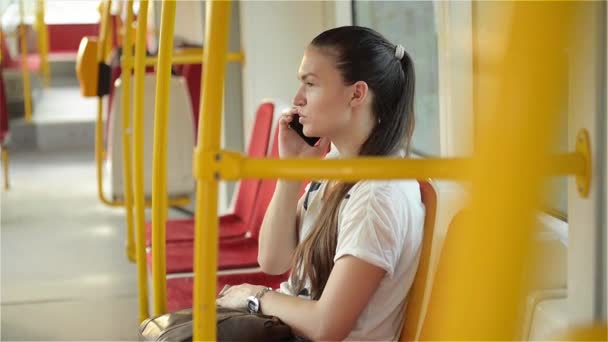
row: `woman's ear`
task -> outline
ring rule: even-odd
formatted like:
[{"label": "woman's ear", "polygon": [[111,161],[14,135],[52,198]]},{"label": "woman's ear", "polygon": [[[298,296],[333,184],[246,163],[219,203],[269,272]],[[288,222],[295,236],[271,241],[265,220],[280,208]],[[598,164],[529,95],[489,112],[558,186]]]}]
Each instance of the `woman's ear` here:
[{"label": "woman's ear", "polygon": [[368,97],[369,89],[367,83],[363,81],[356,81],[352,86],[352,95],[351,99],[350,104],[352,107],[356,107],[360,106],[364,104],[367,97]]}]

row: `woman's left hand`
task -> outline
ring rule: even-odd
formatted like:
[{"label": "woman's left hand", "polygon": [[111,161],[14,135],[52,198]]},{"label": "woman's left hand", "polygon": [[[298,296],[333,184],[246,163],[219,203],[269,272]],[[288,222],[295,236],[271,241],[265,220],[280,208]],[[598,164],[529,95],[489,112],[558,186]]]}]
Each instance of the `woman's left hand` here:
[{"label": "woman's left hand", "polygon": [[216,304],[219,306],[234,309],[247,309],[247,298],[250,296],[254,296],[266,287],[265,286],[246,284],[240,284],[242,285],[237,285],[226,287],[222,290],[216,300]]}]

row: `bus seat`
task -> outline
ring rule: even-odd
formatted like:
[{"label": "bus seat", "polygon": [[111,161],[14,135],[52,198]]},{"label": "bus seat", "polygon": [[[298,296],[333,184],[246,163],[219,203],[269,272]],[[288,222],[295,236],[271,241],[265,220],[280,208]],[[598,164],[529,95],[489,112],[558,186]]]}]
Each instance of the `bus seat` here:
[{"label": "bus seat", "polygon": [[[106,122],[110,122],[111,114],[112,116],[114,97],[115,89],[115,85],[121,76],[122,69],[120,65],[117,61],[113,61],[110,66],[110,73],[109,77],[110,79],[109,83],[110,85],[107,96],[107,118]],[[151,66],[146,66],[145,73],[148,74],[155,74],[155,66]],[[109,125],[106,125],[104,133],[105,137],[109,137]],[[134,79],[132,79],[132,87],[134,87]],[[105,146],[107,146],[107,139]]]},{"label": "bus seat", "polygon": [[[264,215],[274,192],[276,180],[271,179],[269,180],[262,180],[255,202],[253,217],[251,224],[247,233],[244,237],[238,238],[220,240],[218,252],[218,269],[222,270],[231,269],[254,267],[258,266],[257,258],[258,254],[258,237]],[[190,240],[188,241],[169,241],[166,246],[166,269],[168,274],[175,273],[192,272],[193,268],[194,241]],[[278,157],[278,131],[276,128],[275,131],[270,157]],[[151,253],[148,253],[148,264],[151,268]]]},{"label": "bus seat", "polygon": [[[220,216],[219,221],[219,235],[220,239],[232,238],[242,236],[250,229],[252,215],[261,181],[256,179],[250,180],[242,180],[237,188],[234,209],[232,213]],[[248,148],[247,153],[248,157],[265,157],[267,152],[275,108],[274,102],[267,101],[260,104],[257,110]],[[183,219],[181,220],[171,220],[166,222],[166,241],[192,241],[194,237],[194,219]],[[146,224],[146,244],[149,246],[151,242],[151,223]]]},{"label": "bus seat", "polygon": [[[2,33],[0,41],[0,47],[2,55],[2,59],[0,65],[2,68],[12,72],[20,72],[22,65],[23,61],[21,57],[16,58],[12,58],[10,50],[7,43],[5,39],[5,35]],[[29,70],[33,72],[39,72],[41,65],[41,60],[39,55],[37,54],[28,53],[27,58],[25,62]]]},{"label": "bus seat", "polygon": [[[167,190],[169,197],[183,196],[192,194],[194,189],[194,179],[192,173],[192,151],[194,146],[193,117],[189,97],[184,80],[180,77],[172,77],[170,87],[167,154]],[[109,132],[108,151],[109,159],[106,165],[111,171],[104,173],[109,177],[110,185],[110,198],[118,199],[123,197],[123,170],[122,147],[122,95],[120,89],[120,81],[118,81],[115,95],[115,100],[112,106],[112,114],[109,120]],[[146,74],[144,80],[144,183],[145,197],[151,197],[152,179],[153,139],[156,74]]]},{"label": "bus seat", "polygon": [[[225,285],[236,285],[246,283],[267,286],[273,288],[278,288],[281,282],[287,280],[289,274],[287,273],[280,275],[269,275],[255,269],[253,271],[249,270],[239,273],[226,274],[218,275],[216,293],[219,293]],[[193,285],[194,281],[193,277],[167,278],[167,307],[169,312],[192,307],[193,289]]]},{"label": "bus seat", "polygon": [[424,229],[421,253],[418,269],[408,296],[408,301],[404,318],[404,321],[400,339],[402,341],[414,341],[423,321],[423,304],[427,287],[427,280],[430,270],[430,262],[433,238],[435,228],[437,204],[437,192],[433,185],[430,181],[419,181],[422,202],[425,206],[426,211],[424,223]]},{"label": "bus seat", "polygon": [[[436,322],[440,320],[442,309],[438,304],[446,301],[442,300],[451,293],[447,290],[451,284],[450,280],[457,275],[458,270],[448,268],[448,261],[457,254],[457,250],[462,244],[464,237],[460,234],[461,228],[469,222],[470,213],[466,209],[458,213],[453,219],[450,224],[442,246],[439,259],[435,273],[431,292],[425,317],[423,321],[418,340],[433,340],[446,339],[440,334],[441,327],[438,327]],[[453,338],[463,338],[463,336],[456,336]]]},{"label": "bus seat", "polygon": [[190,95],[193,110],[194,118],[194,125],[195,137],[198,129],[198,122],[200,106],[201,83],[202,69],[202,64],[187,64],[183,65],[181,73],[186,81]]}]

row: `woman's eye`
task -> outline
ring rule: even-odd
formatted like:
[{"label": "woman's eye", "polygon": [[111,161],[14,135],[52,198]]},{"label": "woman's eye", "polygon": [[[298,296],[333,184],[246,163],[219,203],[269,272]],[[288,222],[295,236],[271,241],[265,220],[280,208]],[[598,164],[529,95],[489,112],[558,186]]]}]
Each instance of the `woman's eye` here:
[{"label": "woman's eye", "polygon": [[305,86],[312,87],[313,85],[313,84],[309,82],[304,83],[307,85]]}]

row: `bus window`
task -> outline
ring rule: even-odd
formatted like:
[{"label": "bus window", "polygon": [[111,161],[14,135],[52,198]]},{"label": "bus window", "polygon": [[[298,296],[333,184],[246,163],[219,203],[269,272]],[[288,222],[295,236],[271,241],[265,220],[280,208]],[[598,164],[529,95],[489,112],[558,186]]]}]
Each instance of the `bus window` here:
[{"label": "bus window", "polygon": [[413,152],[422,155],[440,155],[439,100],[438,56],[437,35],[434,6],[432,1],[353,1],[354,24],[373,28],[385,36],[389,41],[403,45],[414,61],[416,73],[416,101],[415,105],[416,125],[412,142]]}]

